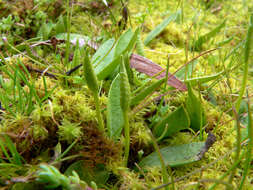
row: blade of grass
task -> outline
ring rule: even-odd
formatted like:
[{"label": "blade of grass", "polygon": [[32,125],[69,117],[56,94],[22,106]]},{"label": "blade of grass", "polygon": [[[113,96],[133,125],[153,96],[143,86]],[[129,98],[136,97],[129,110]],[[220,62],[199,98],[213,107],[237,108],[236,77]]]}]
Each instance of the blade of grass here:
[{"label": "blade of grass", "polygon": [[167,18],[161,23],[153,30],[150,32],[144,41],[144,45],[147,45],[157,36],[165,29],[170,22],[175,21],[180,14],[181,14],[181,10],[180,10],[176,12],[171,15]]},{"label": "blade of grass", "polygon": [[203,35],[199,37],[197,41],[195,41],[193,45],[193,49],[198,51],[202,49],[202,45],[208,41],[212,38],[218,33],[219,33],[222,28],[225,27],[226,20],[225,19],[222,23],[212,30],[206,34]]},{"label": "blade of grass", "polygon": [[17,165],[22,165],[22,162],[21,157],[17,151],[15,146],[11,140],[7,135],[4,135],[4,136],[6,143],[5,143],[9,150],[11,154],[13,159],[13,163],[15,163]]},{"label": "blade of grass", "polygon": [[[235,110],[233,110],[235,114],[236,115],[239,111],[239,110],[243,96],[244,93],[246,88],[248,75],[248,69],[249,55],[251,47],[251,41],[253,30],[253,13],[250,18],[249,26],[248,30],[247,35],[245,46],[244,63],[244,71],[243,75],[242,86],[239,93],[239,96],[236,101],[235,106]],[[240,124],[238,116],[237,119],[237,150],[235,158],[235,163],[238,159],[240,154],[240,149],[238,146],[238,145],[240,142],[241,135],[240,134]],[[236,171],[236,167],[235,169],[231,171],[231,174],[228,181],[230,183],[232,183],[234,175]]]},{"label": "blade of grass", "polygon": [[253,128],[252,115],[250,107],[250,100],[248,96],[248,103],[247,101],[248,111],[248,127],[247,125],[248,135],[249,141],[247,147],[246,158],[244,164],[244,168],[241,182],[239,186],[238,190],[241,190],[243,187],[246,177],[249,172],[249,171],[251,164],[252,157],[253,143]]}]

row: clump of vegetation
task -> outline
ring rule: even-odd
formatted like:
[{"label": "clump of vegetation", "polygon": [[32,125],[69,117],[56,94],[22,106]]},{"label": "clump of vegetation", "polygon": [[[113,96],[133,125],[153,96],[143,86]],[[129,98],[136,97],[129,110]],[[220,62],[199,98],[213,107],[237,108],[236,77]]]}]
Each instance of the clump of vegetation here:
[{"label": "clump of vegetation", "polygon": [[253,81],[251,68],[253,55],[252,45],[253,23],[252,2],[235,0],[232,7],[228,1],[165,1],[153,2],[145,0],[132,2],[112,0],[90,1],[33,0],[0,2],[0,148],[0,186],[5,189],[121,189],[251,189],[253,169],[249,166],[252,162],[253,135],[251,98]]}]

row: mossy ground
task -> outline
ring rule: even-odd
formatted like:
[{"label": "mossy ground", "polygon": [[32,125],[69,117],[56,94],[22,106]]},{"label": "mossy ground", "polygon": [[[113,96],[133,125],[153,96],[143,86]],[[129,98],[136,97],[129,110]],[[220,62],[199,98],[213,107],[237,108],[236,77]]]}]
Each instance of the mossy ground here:
[{"label": "mossy ground", "polygon": [[[9,134],[15,143],[18,150],[30,165],[23,170],[21,176],[26,176],[35,170],[37,164],[50,161],[50,151],[60,142],[65,150],[74,140],[80,140],[67,155],[81,154],[80,159],[84,159],[90,165],[104,164],[118,178],[115,184],[108,183],[107,189],[149,189],[163,184],[161,168],[148,168],[145,173],[134,171],[122,166],[122,158],[124,138],[122,137],[117,143],[106,137],[96,128],[97,124],[95,106],[92,94],[86,86],[74,78],[69,78],[67,87],[64,79],[57,80],[46,78],[47,90],[55,88],[49,100],[43,102],[41,106],[36,106],[29,116],[20,114],[15,116],[6,115],[2,116],[0,132]],[[183,14],[177,21],[168,25],[164,31],[147,46],[145,46],[145,56],[165,68],[169,57],[169,71],[173,73],[188,61],[196,56],[201,52],[193,51],[186,51],[186,46],[190,47],[197,38],[213,29],[226,19],[226,26],[218,34],[203,45],[202,50],[207,50],[217,47],[217,44],[233,36],[231,41],[210,54],[200,57],[190,77],[196,77],[214,74],[224,70],[232,61],[234,65],[243,63],[243,49],[239,49],[236,58],[224,59],[239,42],[245,38],[249,19],[248,9],[253,8],[253,4],[251,0],[220,1],[175,1],[158,0],[160,1],[139,0],[127,2],[133,29],[142,24],[142,39],[164,19],[178,8],[183,8]],[[206,131],[204,135],[204,141],[207,137],[207,132],[212,131],[217,139],[215,143],[209,150],[201,161],[180,167],[171,168],[175,180],[203,167],[202,171],[193,174],[174,184],[177,189],[207,189],[214,183],[210,182],[200,183],[200,179],[216,179],[226,173],[234,162],[232,150],[235,146],[236,137],[235,122],[229,110],[241,85],[241,70],[240,68],[222,77],[222,80],[210,89],[216,101],[211,104],[203,94],[203,105],[207,120]],[[144,126],[148,126],[146,114],[154,110],[156,105],[152,103],[137,113],[130,119],[131,135],[131,142],[130,161],[132,165],[138,161],[137,152],[143,150],[145,156],[153,151],[152,141]],[[110,17],[103,13],[104,9],[102,7],[98,15],[94,10],[88,17],[85,12],[79,11],[73,13],[71,21],[71,32],[80,33],[91,37],[112,35],[107,28],[111,25]],[[161,143],[161,147],[168,145],[175,145],[199,141],[198,136],[188,131],[184,131],[177,134]],[[182,103],[185,99],[187,93],[177,92],[171,98],[169,94],[165,99],[171,110]],[[44,86],[42,77],[32,75],[39,98],[44,96]],[[107,93],[109,84],[105,83],[100,96],[104,117],[106,118]],[[63,66],[58,64],[53,56],[49,56],[45,60],[53,67],[52,71],[65,70]],[[251,169],[244,186],[245,190],[253,189],[253,172]],[[241,163],[236,172],[233,185],[238,185],[241,179],[243,167]],[[121,5],[117,2],[111,9],[115,14],[116,18],[120,18]],[[249,84],[248,91],[252,95],[253,76],[250,68]],[[18,177],[20,172],[13,169],[11,177]],[[200,88],[204,91],[210,86],[211,82]],[[215,189],[224,189],[224,185],[218,185]],[[194,90],[199,91],[198,86]],[[66,161],[66,165],[71,164]]]}]

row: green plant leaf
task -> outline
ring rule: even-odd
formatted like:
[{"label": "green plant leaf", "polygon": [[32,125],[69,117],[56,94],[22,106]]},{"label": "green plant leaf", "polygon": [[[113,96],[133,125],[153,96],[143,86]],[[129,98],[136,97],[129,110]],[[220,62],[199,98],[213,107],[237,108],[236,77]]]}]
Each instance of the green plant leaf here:
[{"label": "green plant leaf", "polygon": [[114,57],[117,57],[123,54],[127,49],[130,44],[132,38],[134,34],[131,29],[128,29],[127,31],[120,36],[115,46]]},{"label": "green plant leaf", "polygon": [[12,156],[13,160],[12,164],[13,163],[18,165],[22,165],[22,158],[18,152],[14,144],[10,138],[6,135],[4,135],[5,141],[5,143],[9,150]]},{"label": "green plant leaf", "polygon": [[120,135],[124,125],[124,118],[122,110],[120,104],[120,78],[119,74],[118,74],[113,81],[111,85],[108,97],[108,101],[107,110],[108,110],[107,117],[107,125],[108,133],[109,137],[114,139],[118,139]]},{"label": "green plant leaf", "polygon": [[198,51],[202,49],[202,45],[218,34],[223,27],[225,27],[226,21],[225,19],[222,23],[212,30],[206,34],[203,35],[199,37],[197,41],[195,41],[193,45],[193,49]]},{"label": "green plant leaf", "polygon": [[136,45],[136,50],[139,55],[144,56],[145,56],[144,49],[144,45],[141,38],[141,30],[139,30],[139,32],[137,36]]},{"label": "green plant leaf", "polygon": [[112,38],[108,40],[101,45],[93,56],[91,60],[91,61],[94,65],[95,68],[101,61],[102,59],[105,62],[110,61],[114,58],[113,57],[114,54],[112,50],[114,45],[115,45],[115,40]]},{"label": "green plant leaf", "polygon": [[47,23],[43,23],[41,27],[38,32],[37,36],[40,37],[44,38],[43,39],[43,40],[47,40],[50,36],[52,30],[54,26],[54,25],[51,21]]},{"label": "green plant leaf", "polygon": [[63,16],[61,15],[58,19],[58,20],[55,26],[55,30],[56,34],[64,33],[67,32],[67,31],[64,20]]},{"label": "green plant leaf", "polygon": [[103,61],[102,64],[100,64],[94,69],[95,73],[97,76],[98,80],[102,80],[109,76],[109,75],[113,73],[113,72],[119,64],[120,62],[120,57],[117,57],[119,58],[112,60],[114,61],[108,62],[105,65]]},{"label": "green plant leaf", "polygon": [[[162,155],[166,166],[174,167],[183,165],[198,161],[200,159],[198,155],[205,146],[205,142],[195,142],[193,143],[180,145],[164,147],[165,148],[160,149]],[[143,158],[139,164],[140,167],[152,167],[159,166],[161,167],[160,161],[157,153],[155,152],[154,152],[149,155],[148,156]]]},{"label": "green plant leaf", "polygon": [[201,102],[197,96],[194,93],[192,89],[190,84],[187,85],[188,91],[188,96],[186,102],[186,108],[190,118],[190,122],[191,124],[190,126],[193,130],[198,131],[200,128],[202,124],[203,127],[206,123],[206,120],[203,108],[202,107]]},{"label": "green plant leaf", "polygon": [[98,93],[99,89],[97,78],[94,71],[93,66],[90,61],[89,57],[89,53],[88,53],[87,49],[86,49],[84,61],[83,65],[84,69],[84,77],[87,84],[89,88],[94,93]]},{"label": "green plant leaf", "polygon": [[[133,106],[137,104],[143,100],[149,95],[151,94],[156,90],[165,82],[165,78],[161,79],[155,82],[144,89],[139,90],[138,88],[139,93],[131,98],[130,105]],[[144,87],[139,87],[142,88]]]},{"label": "green plant leaf", "polygon": [[171,15],[167,18],[161,23],[153,30],[150,32],[144,41],[144,45],[147,45],[157,36],[165,29],[170,22],[175,21],[180,14],[181,14],[181,10],[180,10],[176,12]]},{"label": "green plant leaf", "polygon": [[[105,54],[100,56],[102,58],[103,58],[99,63],[95,63],[95,72],[99,80],[102,80],[109,76],[116,68],[119,65],[120,61],[120,56],[125,53],[127,52],[131,52],[136,42],[137,37],[138,33],[138,28],[134,33],[130,30],[132,29],[130,29],[121,35],[116,44],[111,50],[108,54],[108,48],[105,53],[104,51]],[[108,42],[108,46],[112,44]],[[95,59],[94,57],[93,61]]]},{"label": "green plant leaf", "polygon": [[128,79],[127,72],[125,66],[123,57],[121,57],[120,72],[119,74],[120,78],[120,104],[123,112],[127,113],[130,103],[130,99],[131,95],[130,91],[130,87]]},{"label": "green plant leaf", "polygon": [[129,52],[125,53],[124,58],[124,62],[128,78],[130,84],[134,84],[134,75],[133,71],[130,66],[130,55],[127,53]]},{"label": "green plant leaf", "polygon": [[193,86],[200,84],[206,83],[217,78],[225,72],[223,71],[212,75],[200,77],[192,78],[188,79],[185,81],[183,82],[187,83],[190,83],[192,87]]},{"label": "green plant leaf", "polygon": [[225,45],[232,41],[234,38],[234,36],[232,36],[224,40],[217,43],[215,44],[219,47],[224,46]]},{"label": "green plant leaf", "polygon": [[174,111],[170,113],[161,120],[154,128],[154,135],[157,137],[161,137],[162,135],[162,138],[171,136],[181,130],[186,129],[190,126],[190,120],[187,112],[183,105],[179,107],[179,108]]},{"label": "green plant leaf", "polygon": [[103,165],[98,165],[95,167],[89,167],[85,161],[81,160],[76,162],[75,162],[69,166],[67,170],[65,171],[64,175],[69,176],[70,176],[72,175],[72,171],[75,171],[78,175],[80,179],[90,184],[90,182],[94,181],[96,184],[101,185],[105,184],[108,179],[110,174],[109,171],[107,171]]}]

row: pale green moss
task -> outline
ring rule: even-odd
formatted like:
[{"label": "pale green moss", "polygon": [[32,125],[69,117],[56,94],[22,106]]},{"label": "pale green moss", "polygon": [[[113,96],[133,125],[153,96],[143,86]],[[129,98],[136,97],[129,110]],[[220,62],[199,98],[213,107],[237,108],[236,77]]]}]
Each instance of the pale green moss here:
[{"label": "pale green moss", "polygon": [[75,140],[81,137],[82,133],[81,128],[79,125],[81,124],[79,123],[73,123],[69,121],[66,119],[64,119],[61,124],[62,125],[58,126],[58,132],[60,139],[60,140],[64,140],[68,142],[69,144],[71,143]]}]

